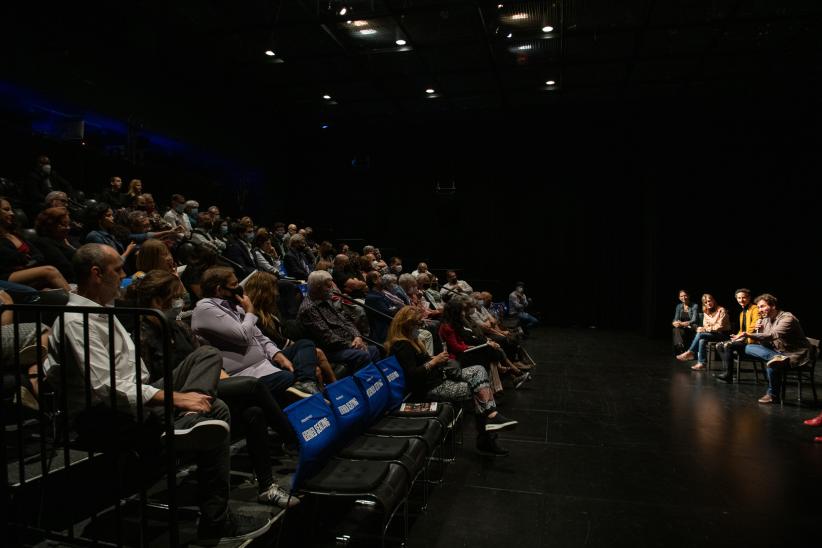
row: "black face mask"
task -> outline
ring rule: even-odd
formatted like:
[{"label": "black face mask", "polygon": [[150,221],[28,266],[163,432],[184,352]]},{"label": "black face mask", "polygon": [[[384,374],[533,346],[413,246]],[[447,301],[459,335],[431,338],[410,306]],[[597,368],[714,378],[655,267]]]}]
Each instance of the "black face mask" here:
[{"label": "black face mask", "polygon": [[238,285],[239,286],[233,287],[235,288],[230,288],[223,286],[223,289],[231,293],[236,296],[241,297],[245,296],[244,295],[244,291],[243,287]]},{"label": "black face mask", "polygon": [[351,291],[349,295],[353,298],[363,298],[366,296],[364,290],[359,289],[357,290]]}]

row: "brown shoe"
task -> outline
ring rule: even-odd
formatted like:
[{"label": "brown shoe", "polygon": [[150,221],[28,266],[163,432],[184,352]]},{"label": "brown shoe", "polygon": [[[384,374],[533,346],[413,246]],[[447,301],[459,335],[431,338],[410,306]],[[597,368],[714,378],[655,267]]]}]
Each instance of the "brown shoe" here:
[{"label": "brown shoe", "polygon": [[765,394],[763,397],[759,398],[758,402],[764,404],[770,404],[779,403],[778,399],[769,394]]},{"label": "brown shoe", "polygon": [[691,360],[695,358],[694,354],[691,351],[687,351],[683,353],[676,356],[676,359],[680,361],[687,361]]}]

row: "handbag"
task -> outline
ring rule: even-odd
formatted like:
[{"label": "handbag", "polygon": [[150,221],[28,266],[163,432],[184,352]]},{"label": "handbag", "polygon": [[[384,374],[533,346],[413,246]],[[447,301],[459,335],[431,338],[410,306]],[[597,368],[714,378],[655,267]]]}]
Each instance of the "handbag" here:
[{"label": "handbag", "polygon": [[459,362],[450,358],[447,363],[440,367],[441,371],[443,380],[450,380],[459,382],[463,380],[461,374],[461,367]]}]

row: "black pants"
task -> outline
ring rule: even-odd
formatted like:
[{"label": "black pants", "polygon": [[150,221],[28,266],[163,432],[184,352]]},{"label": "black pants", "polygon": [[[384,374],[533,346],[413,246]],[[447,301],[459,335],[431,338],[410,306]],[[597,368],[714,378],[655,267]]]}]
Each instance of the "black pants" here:
[{"label": "black pants", "polygon": [[675,353],[678,354],[684,352],[690,345],[694,337],[694,331],[689,328],[673,327],[673,345]]},{"label": "black pants", "polygon": [[[230,467],[229,440],[227,436],[224,442],[198,452],[197,457],[198,497],[202,520],[215,524],[222,523],[228,516],[229,475]],[[174,392],[198,392],[217,397],[217,385],[222,365],[222,355],[215,347],[203,346],[194,351],[179,364],[172,372],[172,383]],[[202,420],[217,419],[230,423],[231,418],[228,406],[219,399],[214,399],[211,404],[211,412],[198,415]],[[151,385],[162,389],[164,381],[160,378]]]},{"label": "black pants", "polygon": [[268,427],[273,428],[284,442],[291,443],[296,441],[295,435],[286,417],[266,386],[256,378],[244,376],[237,376],[220,380],[217,387],[220,398],[224,400],[229,407],[232,419],[231,429],[233,435],[242,435],[246,437],[248,450],[260,489],[265,489],[273,483],[268,444]]},{"label": "black pants", "polygon": [[746,339],[739,340],[741,341],[720,343],[717,347],[719,351],[724,367],[724,373],[731,376],[733,373],[733,358],[734,350],[740,354],[744,354],[744,349],[747,345]]}]

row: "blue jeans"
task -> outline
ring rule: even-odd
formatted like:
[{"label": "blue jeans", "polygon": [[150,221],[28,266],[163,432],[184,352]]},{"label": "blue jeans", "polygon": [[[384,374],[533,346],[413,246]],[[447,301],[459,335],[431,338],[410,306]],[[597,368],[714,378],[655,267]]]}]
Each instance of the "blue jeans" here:
[{"label": "blue jeans", "polygon": [[294,384],[294,376],[290,371],[282,370],[259,378],[259,381],[264,384],[274,398],[281,407],[285,407],[288,403],[284,397],[286,389]]},{"label": "blue jeans", "polygon": [[697,361],[704,364],[707,360],[707,346],[709,342],[725,341],[728,337],[728,333],[712,332],[702,332],[696,334],[688,350],[688,351],[697,353]]},{"label": "blue jeans", "polygon": [[345,364],[347,370],[352,373],[365,366],[370,363],[374,363],[380,360],[380,355],[378,349],[372,345],[367,345],[367,351],[351,348],[330,352],[326,352],[327,357],[330,362]]},{"label": "blue jeans", "polygon": [[[780,398],[781,378],[781,368],[783,364],[778,362],[766,367],[766,373],[768,380],[768,394],[776,399]],[[758,344],[750,344],[745,347],[745,354],[752,357],[767,362],[775,356],[782,354],[774,350]]]},{"label": "blue jeans", "polygon": [[282,350],[283,355],[291,361],[294,367],[294,376],[296,381],[316,381],[315,369],[319,362],[316,353],[316,347],[314,343],[307,339],[299,339],[289,346]]},{"label": "blue jeans", "polygon": [[539,323],[538,319],[531,315],[526,312],[521,312],[517,315],[523,327],[527,329],[536,325]]}]

